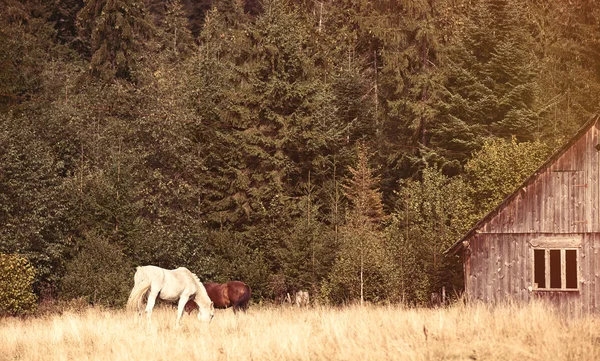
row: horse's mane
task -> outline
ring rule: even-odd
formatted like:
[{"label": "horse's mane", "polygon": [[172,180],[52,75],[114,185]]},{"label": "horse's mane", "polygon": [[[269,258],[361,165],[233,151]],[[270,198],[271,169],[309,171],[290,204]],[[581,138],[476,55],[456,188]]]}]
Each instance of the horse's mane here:
[{"label": "horse's mane", "polygon": [[192,276],[195,281],[196,281],[198,290],[207,298],[210,299],[206,290],[202,282],[201,282],[196,274],[190,271],[186,268],[186,269]]},{"label": "horse's mane", "polygon": [[198,284],[202,285],[202,282],[201,282],[196,274],[190,271],[190,272],[192,275],[194,279]]}]

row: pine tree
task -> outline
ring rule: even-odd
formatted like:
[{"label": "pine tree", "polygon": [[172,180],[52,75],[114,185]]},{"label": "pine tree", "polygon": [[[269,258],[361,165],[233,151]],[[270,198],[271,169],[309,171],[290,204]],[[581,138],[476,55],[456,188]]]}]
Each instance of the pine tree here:
[{"label": "pine tree", "polygon": [[172,0],[167,3],[165,17],[162,23],[163,40],[164,46],[172,54],[171,57],[175,59],[186,57],[192,52],[194,44],[193,38],[191,32],[188,28],[188,21],[185,14],[181,0]]},{"label": "pine tree", "polygon": [[239,168],[244,167],[241,150],[244,145],[235,138],[238,128],[238,124],[245,115],[246,108],[234,104],[242,98],[237,95],[243,85],[245,92],[248,88],[249,69],[245,63],[248,58],[246,53],[250,47],[245,29],[248,20],[242,10],[241,6],[236,6],[233,11],[225,14],[214,8],[207,13],[205,26],[199,38],[201,44],[198,54],[198,65],[190,78],[189,86],[190,102],[194,105],[195,115],[203,121],[195,125],[193,131],[196,141],[208,144],[205,160],[206,171],[204,172],[202,205],[206,212],[210,226],[219,229],[226,229],[232,227],[237,230],[243,227],[245,218],[249,209],[244,192],[248,191],[248,185],[242,178],[244,171]]},{"label": "pine tree", "polygon": [[72,170],[70,161],[71,149],[67,139],[70,132],[61,121],[62,112],[53,103],[58,99],[65,100],[65,91],[70,84],[69,75],[81,70],[76,57],[65,46],[55,43],[56,35],[54,24],[50,21],[51,11],[47,3],[40,1],[23,2],[19,1],[5,1],[0,4],[0,107],[0,156],[1,160],[0,191],[1,206],[0,220],[5,226],[0,233],[0,252],[25,254],[36,269],[35,288],[39,287],[42,282],[55,282],[59,280],[70,244],[69,231],[72,224],[71,211],[73,204],[65,191]]},{"label": "pine tree", "polygon": [[400,291],[399,297],[401,301],[410,304],[427,304],[433,292],[439,293],[442,287],[446,287],[448,293],[458,292],[462,287],[461,265],[458,259],[445,256],[443,252],[471,227],[476,218],[467,183],[460,177],[449,178],[443,175],[440,169],[428,167],[423,170],[422,180],[408,180],[403,182],[390,223],[386,230],[387,246],[394,258],[395,266],[393,274]]},{"label": "pine tree", "polygon": [[68,243],[67,230],[62,227],[69,224],[68,219],[69,209],[73,206],[65,192],[64,179],[62,175],[65,170],[64,165],[57,157],[51,146],[38,134],[37,123],[38,117],[13,116],[6,114],[0,114],[0,204],[0,221],[4,226],[0,231],[0,253],[10,254],[15,253],[25,254],[36,269],[36,282],[45,281],[56,281],[60,275],[55,273],[63,263]]},{"label": "pine tree", "polygon": [[[60,86],[55,79],[48,81],[49,76],[57,74],[60,79],[66,75],[62,72],[56,70],[50,75],[48,71],[53,65],[57,68],[68,67],[71,72],[74,68],[63,60],[67,52],[65,48],[54,43],[56,32],[53,27],[53,23],[48,20],[50,16],[49,6],[44,2],[40,1],[23,2],[14,0],[0,2],[0,112],[13,105],[18,105],[34,98],[53,99],[56,94],[47,88]],[[75,63],[74,59],[69,59],[71,63]]]},{"label": "pine tree", "polygon": [[264,220],[269,211],[267,207],[276,196],[297,196],[298,185],[306,181],[310,170],[314,179],[323,175],[318,173],[325,167],[327,152],[337,144],[331,89],[322,82],[316,65],[320,59],[311,36],[315,30],[307,27],[297,13],[280,1],[264,2],[265,12],[252,22],[248,22],[240,6],[236,13],[223,14],[216,10],[209,13],[205,30],[202,35],[202,66],[207,68],[199,74],[197,91],[202,93],[198,106],[203,118],[214,126],[213,145],[221,150],[211,161],[213,170],[219,174],[215,180],[223,178],[224,185],[213,184],[208,187],[219,193],[218,201],[211,205],[213,216],[221,218],[227,224],[242,228],[250,224],[257,224]]},{"label": "pine tree", "polygon": [[368,149],[362,142],[357,145],[357,164],[356,168],[350,168],[351,178],[345,186],[345,195],[351,205],[352,215],[356,220],[357,224],[366,226],[372,224],[379,224],[383,219],[384,215],[383,211],[382,198],[377,186],[379,179],[373,176],[373,172],[368,165],[369,157]]},{"label": "pine tree", "polygon": [[84,50],[80,48],[82,44],[78,38],[77,15],[79,11],[83,8],[85,4],[84,0],[59,0],[55,2],[50,19],[55,25],[55,29],[57,29],[57,38],[64,44],[74,49],[79,51]]},{"label": "pine tree", "polygon": [[381,194],[377,186],[378,178],[374,176],[373,171],[369,165],[369,154],[365,144],[359,143],[357,147],[357,167],[350,169],[351,176],[345,186],[345,195],[350,204],[347,224],[342,227],[340,250],[330,275],[330,280],[333,289],[331,298],[338,301],[345,301],[358,298],[361,304],[366,300],[373,301],[379,301],[385,299],[389,290],[386,283],[388,279],[386,275],[391,273],[392,264],[384,244],[380,226],[384,218]]},{"label": "pine tree", "polygon": [[113,1],[103,0],[89,0],[78,14],[78,20],[81,36],[89,41],[89,46],[91,58],[90,63],[91,74],[106,80],[112,79],[113,77],[130,80],[135,69],[136,60],[135,55],[141,44],[140,38],[149,34],[152,25],[145,18],[144,4],[143,0],[117,0]]},{"label": "pine tree", "polygon": [[600,94],[600,66],[598,54],[600,53],[600,40],[597,35],[600,29],[598,8],[593,1],[580,1],[572,4],[562,1],[533,1],[527,8],[529,15],[535,22],[534,32],[541,71],[539,77],[540,89],[539,100],[540,128],[544,139],[555,140],[557,147],[579,128],[584,121],[598,111],[598,98]]},{"label": "pine tree", "polygon": [[448,77],[446,81],[443,100],[439,105],[439,121],[432,131],[432,143],[437,147],[442,149],[446,157],[464,163],[472,151],[480,147],[485,137],[491,136],[508,138],[515,136],[521,140],[531,140],[540,134],[536,95],[538,88],[537,78],[538,70],[535,59],[534,45],[528,21],[525,17],[522,2],[510,0],[480,0],[466,8],[465,27],[459,30],[457,39],[444,53],[444,61],[447,67]]},{"label": "pine tree", "polygon": [[443,76],[439,55],[443,44],[443,33],[438,22],[438,14],[447,6],[445,1],[436,2],[424,1],[358,1],[355,6],[360,10],[357,12],[358,24],[369,35],[361,35],[362,41],[370,44],[369,53],[365,54],[369,60],[373,87],[369,99],[374,110],[375,133],[374,137],[380,162],[385,165],[382,181],[382,189],[387,198],[399,178],[413,176],[428,163],[441,162],[434,146],[431,142],[431,136],[437,117],[437,104]]}]

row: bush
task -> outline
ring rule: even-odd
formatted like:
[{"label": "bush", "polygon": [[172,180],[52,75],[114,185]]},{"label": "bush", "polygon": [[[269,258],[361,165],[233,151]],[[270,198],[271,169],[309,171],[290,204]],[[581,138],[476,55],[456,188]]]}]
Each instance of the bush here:
[{"label": "bush", "polygon": [[60,289],[63,300],[82,298],[92,304],[110,306],[119,306],[125,304],[130,288],[133,284],[133,269],[126,260],[120,248],[101,235],[91,232],[78,242],[75,256],[67,265],[65,275],[61,281]]},{"label": "bush", "polygon": [[14,255],[0,254],[0,315],[8,315],[15,316],[33,313],[37,307],[37,297],[33,291],[32,285],[34,280],[35,274],[34,269],[25,257],[18,255]]}]

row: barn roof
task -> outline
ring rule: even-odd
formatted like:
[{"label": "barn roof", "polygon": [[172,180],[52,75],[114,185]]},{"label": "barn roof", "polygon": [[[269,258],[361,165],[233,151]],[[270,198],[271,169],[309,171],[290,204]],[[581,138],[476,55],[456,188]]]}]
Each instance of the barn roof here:
[{"label": "barn roof", "polygon": [[507,205],[511,203],[518,194],[518,191],[532,183],[537,179],[538,175],[553,164],[561,156],[581,137],[594,125],[600,120],[600,115],[594,115],[586,122],[568,142],[552,155],[529,177],[511,194],[504,199],[501,203],[480,220],[460,239],[444,252],[444,254],[455,254],[461,250],[463,245],[463,241],[467,240],[473,236],[478,230],[504,209]]}]

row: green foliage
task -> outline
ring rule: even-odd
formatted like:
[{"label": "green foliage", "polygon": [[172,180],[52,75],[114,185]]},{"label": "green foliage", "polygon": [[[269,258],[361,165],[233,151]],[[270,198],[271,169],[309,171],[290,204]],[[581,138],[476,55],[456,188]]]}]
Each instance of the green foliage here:
[{"label": "green foliage", "polygon": [[144,1],[138,0],[117,0],[113,1],[101,0],[89,0],[78,14],[78,19],[81,36],[89,42],[91,55],[90,66],[91,74],[107,81],[114,77],[128,80],[132,79],[132,73],[135,69],[137,51],[141,45],[140,38],[150,33],[151,25],[145,17]]},{"label": "green foliage", "polygon": [[515,136],[520,140],[532,140],[541,134],[540,119],[537,111],[539,88],[537,81],[539,73],[530,21],[526,17],[523,3],[519,1],[478,0],[455,10],[460,21],[453,41],[444,48],[441,56],[446,72],[440,100],[437,106],[440,116],[432,128],[431,139],[444,157],[455,162],[448,164],[454,174],[460,172],[459,164],[464,164],[472,152],[480,148],[486,138],[492,136],[507,138]]},{"label": "green foliage", "polygon": [[88,233],[85,238],[78,241],[74,251],[74,258],[67,263],[65,274],[60,283],[61,296],[66,299],[75,298],[84,298],[91,303],[111,306],[122,305],[126,302],[128,294],[133,283],[133,269],[118,246],[114,244],[108,239],[93,233]]},{"label": "green foliage", "polygon": [[[459,260],[439,254],[482,215],[497,204],[539,165],[549,151],[539,138],[555,149],[596,110],[600,86],[597,9],[591,2],[492,0],[391,1],[335,0],[324,2],[294,1],[242,1],[82,0],[34,1],[7,0],[0,3],[0,225],[0,253],[24,253],[35,270],[35,289],[48,282],[52,288],[61,280],[63,297],[86,296],[90,301],[119,305],[124,291],[101,283],[103,290],[78,288],[79,269],[99,266],[84,260],[98,250],[116,265],[156,264],[168,268],[187,266],[207,280],[226,281],[235,277],[251,284],[256,298],[276,296],[274,284],[287,292],[306,287],[337,303],[360,297],[360,273],[364,300],[425,303],[430,292],[461,287]],[[353,162],[356,144],[369,144],[376,154],[362,164]]]},{"label": "green foliage", "polygon": [[378,186],[379,179],[373,175],[373,171],[369,165],[369,149],[362,143],[357,143],[357,164],[356,168],[349,167],[351,176],[344,187],[346,198],[350,201],[351,216],[358,224],[363,223],[377,223],[382,221],[384,217],[383,210],[382,197],[379,191]]},{"label": "green foliage", "polygon": [[419,181],[410,180],[403,183],[389,226],[386,230],[386,239],[395,258],[396,272],[401,292],[400,297],[404,302],[422,304],[428,303],[431,292],[440,292],[442,286],[446,286],[447,292],[452,293],[450,287],[454,287],[457,292],[461,281],[461,266],[459,260],[444,256],[443,252],[449,248],[476,220],[473,207],[469,197],[469,188],[461,177],[448,178],[437,168],[428,167],[423,170],[423,178]]},{"label": "green foliage", "polygon": [[36,280],[56,281],[58,276],[51,271],[61,267],[68,242],[64,228],[68,223],[69,198],[64,195],[65,184],[61,175],[65,170],[65,164],[57,158],[53,150],[40,136],[39,124],[24,117],[12,117],[0,114],[0,222],[4,225],[0,230],[0,252],[7,253],[21,252],[28,255],[29,260],[36,269]]},{"label": "green foliage", "polygon": [[[283,287],[285,291],[291,293],[298,290],[310,290],[311,294],[316,295],[320,284],[327,280],[328,275],[335,260],[336,251],[338,246],[332,230],[313,216],[307,215],[303,218],[297,218],[296,222],[283,235],[273,251],[276,267],[284,278]],[[316,207],[310,210],[314,216],[318,211]]]},{"label": "green foliage", "polygon": [[[50,69],[58,70],[61,66],[65,66],[61,59],[70,53],[65,47],[55,42],[56,32],[53,25],[47,18],[49,16],[48,7],[44,2],[34,1],[26,4],[17,0],[7,0],[0,3],[0,111],[5,112],[11,105],[17,105],[32,98],[39,98],[44,99],[47,95],[44,91],[49,84],[45,81],[49,75],[56,75]],[[69,59],[72,63],[76,63],[76,59]]]},{"label": "green foliage", "polygon": [[211,144],[206,165],[208,180],[204,202],[213,227],[232,227],[236,230],[245,231],[268,221],[267,215],[274,214],[268,207],[276,197],[297,197],[302,184],[306,183],[310,172],[314,182],[320,182],[326,173],[327,161],[338,144],[338,130],[334,117],[335,110],[331,102],[333,96],[330,86],[322,81],[322,70],[314,65],[322,61],[323,55],[317,50],[319,37],[315,37],[315,31],[304,23],[298,13],[284,2],[273,1],[264,3],[265,12],[251,22],[239,7],[234,7],[228,14],[215,9],[209,13],[205,27],[200,37],[203,42],[200,70],[195,78],[193,93],[199,116],[205,119],[211,129],[202,129],[199,135]]},{"label": "green foliage", "polygon": [[14,316],[28,314],[35,312],[37,305],[37,297],[33,291],[33,282],[35,278],[35,270],[26,258],[20,255],[0,253],[0,315],[10,315]]},{"label": "green foliage", "polygon": [[170,55],[171,59],[178,60],[188,55],[192,52],[194,43],[191,33],[187,26],[187,21],[182,4],[180,0],[170,0],[167,4],[166,14],[163,23],[163,27],[159,29],[162,38],[163,46]]},{"label": "green foliage", "polygon": [[330,297],[334,302],[343,302],[359,299],[361,303],[366,300],[376,302],[388,299],[389,293],[396,288],[390,284],[389,276],[392,272],[392,265],[390,256],[385,247],[382,233],[379,227],[384,216],[380,193],[377,187],[377,178],[373,175],[374,171],[369,166],[369,149],[360,142],[357,146],[357,166],[350,170],[351,176],[346,182],[345,193],[350,202],[348,221],[342,228],[340,236],[340,249],[330,275],[331,290]]},{"label": "green foliage", "polygon": [[472,188],[472,195],[478,218],[483,216],[499,204],[505,197],[514,192],[517,187],[540,166],[550,153],[547,145],[539,141],[518,143],[514,137],[510,142],[500,139],[488,139],[481,150],[473,154],[473,158],[466,164],[465,169],[469,184]]},{"label": "green foliage", "polygon": [[267,282],[269,271],[269,263],[266,261],[265,252],[257,247],[251,247],[258,242],[252,238],[252,235],[242,235],[238,233],[226,231],[211,231],[206,240],[198,240],[208,244],[210,249],[204,256],[208,260],[215,266],[211,269],[197,267],[199,278],[202,274],[204,280],[218,282],[227,282],[233,280],[241,280],[249,285],[252,289],[252,295],[254,299],[260,299],[267,296]]},{"label": "green foliage", "polygon": [[358,301],[383,302],[392,299],[397,289],[394,279],[389,276],[393,274],[393,260],[384,245],[381,232],[374,230],[365,230],[360,228],[355,223],[341,228],[340,240],[341,245],[335,262],[331,270],[329,281],[329,300],[335,303]]},{"label": "green foliage", "polygon": [[436,16],[446,5],[445,1],[361,1],[364,7],[358,22],[372,33],[376,42],[382,44],[369,54],[374,70],[373,76],[375,88],[374,101],[377,107],[375,120],[378,125],[376,144],[379,155],[388,166],[382,169],[386,177],[394,179],[393,184],[383,183],[385,192],[389,194],[398,177],[408,177],[426,165],[438,160],[439,156],[430,146],[432,132],[438,117],[437,103],[440,97],[440,86],[445,75],[440,66],[439,54],[443,43],[444,26],[437,21]]},{"label": "green foliage", "polygon": [[542,70],[539,80],[540,101],[542,117],[540,127],[545,139],[559,143],[579,128],[583,119],[587,119],[599,110],[597,100],[600,96],[600,59],[598,53],[600,42],[598,38],[600,27],[597,20],[600,15],[598,7],[592,2],[586,1],[572,4],[562,1],[550,1],[548,2],[537,2],[529,8],[537,30],[534,34],[536,41],[536,49]]}]

